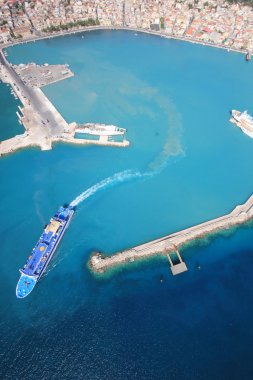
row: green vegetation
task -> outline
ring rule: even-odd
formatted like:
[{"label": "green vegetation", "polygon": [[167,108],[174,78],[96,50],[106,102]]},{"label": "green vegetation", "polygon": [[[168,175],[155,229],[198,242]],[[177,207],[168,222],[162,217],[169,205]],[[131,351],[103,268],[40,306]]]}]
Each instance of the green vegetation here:
[{"label": "green vegetation", "polygon": [[164,17],[160,17],[160,28],[163,29],[165,28],[164,23],[165,19],[164,21]]},{"label": "green vegetation", "polygon": [[247,5],[253,7],[253,0],[227,0],[228,3],[232,4],[236,4]]},{"label": "green vegetation", "polygon": [[91,18],[90,18],[86,20],[79,20],[75,22],[70,22],[66,24],[62,24],[54,26],[53,24],[52,26],[42,29],[42,31],[47,33],[54,32],[66,31],[73,28],[81,26],[82,27],[94,26],[99,25],[99,20],[97,19],[95,20]]},{"label": "green vegetation", "polygon": [[0,26],[4,26],[5,25],[9,23],[5,20],[0,20]]},{"label": "green vegetation", "polygon": [[15,38],[15,36],[12,28],[10,28],[10,36],[13,38]]},{"label": "green vegetation", "polygon": [[15,35],[14,33],[13,38],[16,39],[21,39],[23,36],[20,34]]}]

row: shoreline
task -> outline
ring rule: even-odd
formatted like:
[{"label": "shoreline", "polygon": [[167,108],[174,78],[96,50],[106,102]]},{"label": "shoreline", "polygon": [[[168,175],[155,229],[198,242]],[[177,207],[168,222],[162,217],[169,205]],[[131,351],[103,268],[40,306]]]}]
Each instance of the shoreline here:
[{"label": "shoreline", "polygon": [[[189,228],[185,230],[174,233],[162,238],[116,253],[110,256],[105,257],[97,253],[91,256],[89,262],[89,266],[95,273],[103,273],[109,269],[124,264],[130,263],[137,260],[154,257],[158,255],[163,257],[169,253],[174,252],[177,248],[222,231],[244,224],[253,218],[253,195],[242,205],[237,207],[229,214],[219,218]],[[57,33],[10,43],[0,46],[0,51],[3,55],[3,50],[9,47],[31,42],[58,37],[62,37],[73,34],[101,30],[124,30],[139,33],[144,33],[160,37],[198,44],[210,47],[214,47],[234,52],[246,54],[247,50],[231,48],[223,45],[215,44],[181,36],[177,36],[155,31],[143,29],[126,27],[113,27],[98,26],[90,27],[80,28],[65,32]],[[46,149],[51,149],[52,145],[58,142],[82,145],[86,145],[90,144],[99,145],[122,146],[120,143],[111,143],[103,144],[99,141],[79,140],[72,138],[67,138],[60,136],[56,136],[50,140],[50,148],[47,141]],[[29,143],[26,147],[38,146],[37,144]],[[244,212],[244,208],[250,203],[250,208]],[[195,228],[199,230],[192,233]],[[52,107],[55,108],[48,99]],[[19,138],[22,136],[14,136]],[[204,230],[200,229],[204,226]],[[38,92],[41,91],[38,87]]]},{"label": "shoreline", "polygon": [[45,34],[41,36],[33,38],[28,38],[18,41],[14,42],[10,42],[5,44],[0,45],[0,51],[9,47],[27,43],[34,42],[41,40],[49,39],[57,37],[63,37],[68,35],[87,32],[99,30],[123,30],[153,35],[168,39],[178,40],[180,41],[189,42],[195,44],[222,49],[230,52],[230,51],[244,54],[248,53],[248,49],[238,49],[224,45],[217,44],[188,37],[184,36],[180,36],[163,32],[161,31],[158,32],[147,29],[136,28],[124,26],[104,26],[100,26],[86,27],[75,29],[68,31],[58,33]]},{"label": "shoreline", "polygon": [[[171,34],[164,33],[161,31],[153,31],[149,29],[145,29],[122,26],[99,26],[84,27],[58,33],[45,34],[38,37],[27,38],[22,40],[14,41],[0,45],[0,54],[3,67],[5,64],[6,72],[9,78],[6,80],[2,78],[2,82],[10,84],[14,92],[24,106],[23,111],[27,110],[27,93],[31,92],[27,86],[25,86],[19,78],[20,85],[24,88],[20,91],[15,81],[18,79],[13,77],[17,74],[10,63],[7,58],[8,54],[5,54],[4,49],[14,46],[27,43],[35,42],[41,40],[67,36],[72,34],[88,32],[100,30],[123,30],[138,33],[144,33],[168,39],[172,39],[201,45],[205,46],[218,48],[229,51],[246,54],[246,50],[231,48],[222,45],[206,42],[183,36],[178,36]],[[25,133],[22,135],[17,135],[9,139],[0,142],[0,157],[6,154],[10,154],[18,150],[32,146],[40,147],[42,151],[52,149],[52,145],[59,141],[79,145],[93,145],[122,147],[126,147],[130,144],[128,140],[125,140],[124,143],[111,142],[100,139],[100,141],[75,139],[73,136],[51,136],[52,128],[50,133],[43,133],[42,140],[36,136],[39,128],[36,128],[37,132],[31,134],[30,132],[35,123],[30,122],[27,126],[22,119],[22,123],[25,129]],[[61,119],[62,131],[71,130],[72,128],[71,124],[67,126],[66,122],[46,96],[43,94],[44,99],[53,113],[56,115],[58,120]],[[43,120],[43,115],[40,115],[40,112],[34,110],[36,115],[34,119],[38,125],[39,121],[39,115]],[[33,108],[33,96],[30,96],[29,109]],[[11,70],[16,74],[11,76],[10,70]],[[26,122],[30,120],[27,117]],[[40,90],[39,86],[36,90]]]}]

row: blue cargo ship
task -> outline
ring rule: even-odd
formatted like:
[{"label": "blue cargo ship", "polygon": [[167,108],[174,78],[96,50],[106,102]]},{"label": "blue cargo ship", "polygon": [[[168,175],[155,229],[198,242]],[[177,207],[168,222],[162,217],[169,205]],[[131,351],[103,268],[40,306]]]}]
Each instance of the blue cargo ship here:
[{"label": "blue cargo ship", "polygon": [[60,207],[56,214],[51,218],[49,223],[45,227],[43,232],[39,240],[35,246],[25,265],[20,271],[21,275],[16,288],[16,296],[19,298],[24,298],[31,292],[45,271],[66,230],[69,225],[75,211],[73,207],[70,206],[66,207]]}]

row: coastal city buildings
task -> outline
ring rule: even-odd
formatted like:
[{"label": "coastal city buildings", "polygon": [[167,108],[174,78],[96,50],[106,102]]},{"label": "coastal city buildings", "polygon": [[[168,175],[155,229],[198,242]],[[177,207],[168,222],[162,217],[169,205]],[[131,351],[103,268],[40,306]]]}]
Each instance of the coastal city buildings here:
[{"label": "coastal city buildings", "polygon": [[[156,31],[165,35],[195,40],[204,43],[209,43],[223,46],[229,48],[248,50],[253,50],[253,9],[248,6],[217,0],[102,0],[42,0],[14,1],[0,0],[0,43],[2,44],[33,37],[37,37],[53,32],[72,30],[76,28],[80,29],[88,25],[97,25],[108,27],[130,27]],[[87,25],[83,22],[89,20]]]}]

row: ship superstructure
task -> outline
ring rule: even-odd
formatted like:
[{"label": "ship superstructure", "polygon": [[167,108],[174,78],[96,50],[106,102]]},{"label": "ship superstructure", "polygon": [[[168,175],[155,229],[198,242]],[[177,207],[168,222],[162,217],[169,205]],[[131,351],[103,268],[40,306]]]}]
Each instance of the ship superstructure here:
[{"label": "ship superstructure", "polygon": [[76,130],[77,133],[83,133],[93,135],[108,136],[123,135],[126,133],[126,129],[117,127],[113,125],[99,124],[85,123],[87,124],[80,124],[78,128]]},{"label": "ship superstructure", "polygon": [[239,127],[240,127],[243,132],[252,138],[253,138],[253,117],[250,115],[249,115],[247,111],[242,112],[235,110],[231,110],[232,118],[229,120],[234,123]]},{"label": "ship superstructure", "polygon": [[19,298],[24,298],[31,292],[45,271],[51,259],[71,220],[75,211],[71,206],[66,207],[60,207],[56,214],[51,218],[49,223],[46,225],[42,234],[23,268],[20,271],[21,275],[16,288],[16,296]]}]

